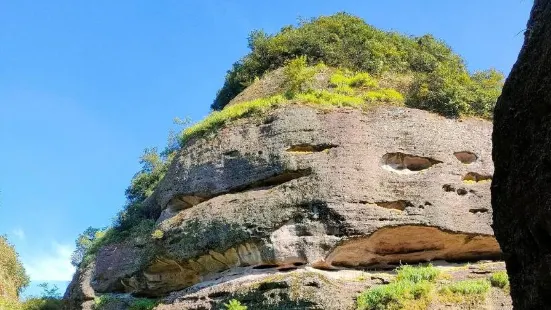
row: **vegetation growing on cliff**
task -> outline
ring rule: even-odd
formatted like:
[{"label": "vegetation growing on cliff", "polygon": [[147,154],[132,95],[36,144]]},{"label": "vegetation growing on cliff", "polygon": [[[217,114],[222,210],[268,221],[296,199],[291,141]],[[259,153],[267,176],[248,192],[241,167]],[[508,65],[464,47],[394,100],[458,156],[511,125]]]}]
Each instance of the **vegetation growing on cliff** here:
[{"label": "vegetation growing on cliff", "polygon": [[[148,207],[144,202],[153,192],[165,174],[176,150],[193,138],[207,134],[235,120],[245,117],[263,114],[273,108],[288,104],[299,103],[322,109],[345,107],[364,109],[380,104],[404,105],[436,112],[449,117],[468,115],[490,118],[494,104],[501,90],[503,76],[495,70],[490,70],[469,74],[462,59],[445,44],[429,35],[413,37],[378,30],[356,17],[343,13],[300,22],[298,26],[286,26],[276,35],[268,35],[261,31],[254,31],[249,38],[250,53],[234,65],[226,77],[225,83],[211,107],[216,110],[203,120],[183,130],[178,139],[172,139],[166,150],[160,153],[153,149],[146,150],[141,158],[142,168],[134,177],[126,192],[127,202],[116,218],[112,227],[92,232],[86,231],[78,237],[73,263],[90,262],[99,248],[103,245],[127,239],[154,238],[154,221],[158,218],[160,210]],[[227,106],[229,102],[249,85],[267,73],[280,68],[283,73],[283,84],[279,93]],[[315,83],[321,80],[327,82],[321,87]]]},{"label": "vegetation growing on cliff", "polygon": [[164,151],[160,153],[155,149],[146,149],[140,158],[142,169],[134,175],[130,185],[125,192],[127,200],[125,205],[115,218],[112,226],[101,229],[90,227],[78,236],[75,244],[76,248],[71,257],[71,261],[74,266],[86,265],[93,260],[97,251],[104,245],[127,239],[146,238],[153,232],[155,220],[158,216],[155,210],[151,210],[144,207],[143,202],[152,194],[158,183],[163,177],[166,172],[174,154],[179,145],[170,139],[169,145]]},{"label": "vegetation growing on cliff", "polygon": [[121,297],[116,295],[106,294],[95,298],[94,303],[93,310],[114,309],[123,309],[121,308],[132,310],[152,310],[157,306],[158,302],[157,300],[145,298],[135,298],[127,296]]},{"label": "vegetation growing on cliff", "polygon": [[7,240],[5,236],[0,236],[0,310],[54,310],[61,309],[62,303],[60,294],[56,286],[51,287],[44,283],[39,285],[43,290],[42,296],[29,298],[24,302],[19,302],[19,296],[21,292],[29,283],[29,278],[23,266],[20,261],[17,253],[12,245]]},{"label": "vegetation growing on cliff", "polygon": [[474,115],[491,119],[493,107],[501,90],[503,79],[503,75],[494,70],[489,70],[470,74],[460,56],[454,53],[449,46],[429,35],[418,37],[412,37],[392,32],[385,32],[367,24],[361,19],[345,13],[339,13],[335,15],[300,21],[297,26],[286,26],[276,35],[269,35],[262,31],[253,31],[248,38],[250,53],[234,64],[227,74],[224,85],[219,91],[211,107],[215,110],[220,110],[255,80],[268,72],[281,67],[291,60],[301,56],[307,56],[310,64],[323,63],[332,67],[367,73],[379,78],[386,74],[397,75],[413,75],[413,80],[409,91],[406,95],[406,105],[439,113],[453,118],[463,115]]},{"label": "vegetation growing on cliff", "polygon": [[[366,72],[356,73],[345,69],[331,70],[321,63],[314,66],[307,66],[307,58],[303,56],[289,61],[284,67],[283,93],[250,101],[244,102],[229,106],[221,111],[214,111],[203,120],[187,128],[182,132],[181,145],[192,138],[211,132],[234,120],[249,116],[261,114],[275,107],[299,102],[317,108],[324,109],[336,107],[343,107],[366,108],[378,103],[395,104],[399,105],[403,104],[404,98],[402,94],[395,89],[380,87],[379,82]],[[317,88],[312,85],[317,75],[329,75],[327,88]]]},{"label": "vegetation growing on cliff", "polygon": [[4,305],[18,301],[18,297],[24,287],[25,288],[29,283],[29,277],[26,275],[25,270],[19,259],[18,255],[14,248],[8,241],[6,237],[0,235],[0,308]]},{"label": "vegetation growing on cliff", "polygon": [[504,271],[493,274],[490,278],[469,279],[450,283],[449,279],[450,275],[442,273],[440,270],[431,265],[425,266],[411,266],[405,265],[398,268],[396,278],[389,284],[374,287],[367,290],[360,295],[357,300],[357,309],[362,310],[419,309],[427,309],[431,303],[449,303],[470,305],[468,307],[480,305],[485,299],[492,286],[499,287],[505,284],[503,274],[507,275]]}]

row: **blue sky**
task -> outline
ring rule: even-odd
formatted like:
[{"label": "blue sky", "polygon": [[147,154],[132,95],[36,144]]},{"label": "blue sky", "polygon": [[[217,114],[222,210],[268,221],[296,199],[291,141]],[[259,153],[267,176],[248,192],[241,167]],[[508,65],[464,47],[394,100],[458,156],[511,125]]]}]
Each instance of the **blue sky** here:
[{"label": "blue sky", "polygon": [[431,33],[447,42],[455,51],[463,56],[471,70],[494,67],[507,74],[515,60],[522,43],[525,26],[532,2],[526,0],[402,1],[327,1],[319,0],[264,2],[260,1],[103,1],[53,1],[0,0],[0,233],[6,234],[15,245],[33,281],[68,281],[73,271],[68,261],[76,236],[88,226],[105,227],[124,203],[124,191],[134,173],[139,169],[138,158],[146,147],[163,147],[175,117],[199,120],[209,112],[209,106],[232,63],[247,53],[247,34],[255,28],[274,33],[284,25],[295,23],[298,17],[313,17],[343,11],[362,17],[369,23],[381,28],[416,35]]}]

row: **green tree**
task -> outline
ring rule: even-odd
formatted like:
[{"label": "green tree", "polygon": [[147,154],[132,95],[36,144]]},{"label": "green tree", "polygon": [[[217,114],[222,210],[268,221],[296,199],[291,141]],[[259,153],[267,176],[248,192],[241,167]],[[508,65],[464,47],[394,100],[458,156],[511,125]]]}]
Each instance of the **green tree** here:
[{"label": "green tree", "polygon": [[6,236],[0,235],[0,296],[10,298],[16,299],[24,288],[29,285],[29,278],[22,264],[19,259],[19,255],[15,250],[13,246],[8,240]]},{"label": "green tree", "polygon": [[83,260],[86,254],[97,240],[97,239],[101,237],[104,230],[98,228],[88,227],[85,231],[78,236],[75,242],[76,247],[74,251],[71,256],[71,264],[77,268]]},{"label": "green tree", "polygon": [[386,75],[410,75],[415,76],[410,91],[406,95],[406,105],[436,112],[449,117],[457,117],[461,115],[475,115],[487,118],[492,118],[492,111],[503,84],[503,75],[495,70],[489,70],[470,74],[460,56],[454,53],[448,45],[430,35],[415,37],[380,30],[366,23],[360,18],[344,13],[338,13],[331,16],[325,16],[308,20],[302,20],[295,26],[286,26],[273,36],[258,30],[252,32],[248,39],[249,53],[234,64],[227,73],[224,84],[217,94],[211,108],[219,111],[256,79],[267,72],[281,67],[295,59],[308,59],[308,65],[323,63],[329,66],[360,72],[365,72],[376,77]]}]

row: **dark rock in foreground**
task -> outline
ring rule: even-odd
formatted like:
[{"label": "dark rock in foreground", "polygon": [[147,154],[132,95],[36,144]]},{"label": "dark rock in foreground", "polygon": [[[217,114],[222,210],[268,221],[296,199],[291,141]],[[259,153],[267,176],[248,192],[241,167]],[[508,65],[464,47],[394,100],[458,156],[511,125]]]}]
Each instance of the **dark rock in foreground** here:
[{"label": "dark rock in foreground", "polygon": [[534,5],[526,31],[524,45],[518,60],[505,84],[503,91],[495,110],[494,133],[493,140],[494,146],[493,157],[496,169],[492,187],[494,214],[494,229],[498,240],[504,252],[508,271],[511,278],[511,292],[516,309],[551,309],[551,108],[551,0],[537,0]]}]

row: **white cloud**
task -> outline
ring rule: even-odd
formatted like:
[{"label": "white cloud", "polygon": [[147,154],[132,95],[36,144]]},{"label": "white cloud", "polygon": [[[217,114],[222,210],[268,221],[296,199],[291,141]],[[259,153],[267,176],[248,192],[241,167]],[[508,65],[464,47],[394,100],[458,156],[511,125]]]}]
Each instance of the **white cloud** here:
[{"label": "white cloud", "polygon": [[75,270],[75,269],[71,264],[71,255],[74,249],[73,245],[64,245],[54,242],[51,249],[48,253],[44,253],[26,261],[24,263],[26,270],[32,281],[70,281]]},{"label": "white cloud", "polygon": [[12,234],[17,237],[21,240],[24,240],[25,238],[25,233],[21,228],[17,228],[12,231]]}]

